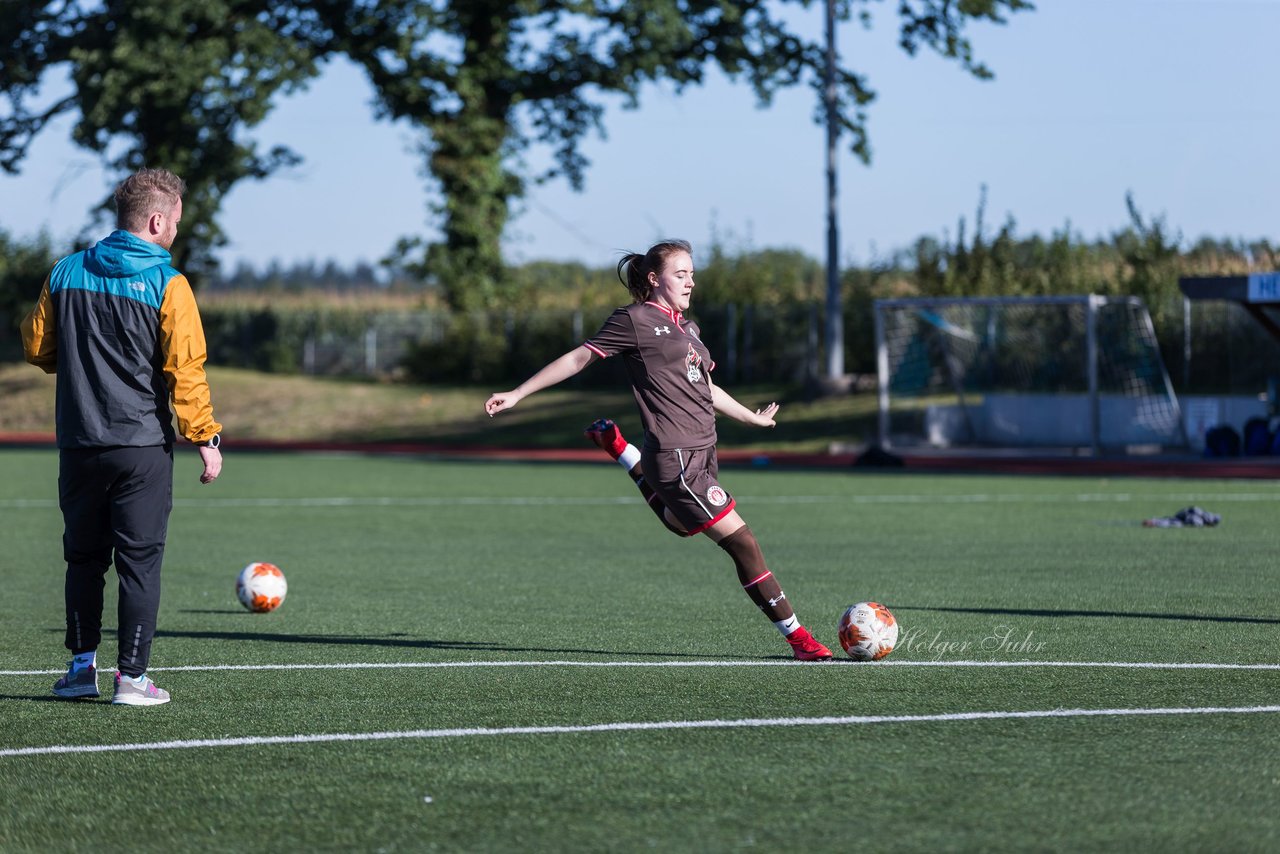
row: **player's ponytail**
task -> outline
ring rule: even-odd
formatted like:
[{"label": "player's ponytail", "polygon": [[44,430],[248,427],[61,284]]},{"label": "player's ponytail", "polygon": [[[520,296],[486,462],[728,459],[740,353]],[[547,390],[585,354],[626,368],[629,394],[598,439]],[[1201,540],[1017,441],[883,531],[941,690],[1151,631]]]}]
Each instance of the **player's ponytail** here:
[{"label": "player's ponytail", "polygon": [[642,269],[644,260],[644,256],[638,253],[625,253],[617,263],[617,274],[621,282],[627,287],[634,303],[642,303],[646,301],[651,293],[652,287]]},{"label": "player's ponytail", "polygon": [[681,240],[665,240],[651,246],[646,253],[625,253],[619,260],[616,268],[619,279],[627,287],[634,303],[644,303],[652,296],[653,286],[648,277],[651,272],[660,273],[667,258],[671,255],[682,252],[692,255],[692,248],[688,241]]}]

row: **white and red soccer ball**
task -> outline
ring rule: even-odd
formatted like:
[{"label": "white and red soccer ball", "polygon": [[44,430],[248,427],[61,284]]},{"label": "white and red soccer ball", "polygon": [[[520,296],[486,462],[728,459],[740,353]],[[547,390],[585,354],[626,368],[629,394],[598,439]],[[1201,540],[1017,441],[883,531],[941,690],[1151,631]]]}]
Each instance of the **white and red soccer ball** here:
[{"label": "white and red soccer ball", "polygon": [[240,572],[236,582],[236,594],[241,604],[251,612],[262,613],[273,611],[283,603],[287,593],[287,582],[283,573],[276,565],[264,562],[252,562]]},{"label": "white and red soccer ball", "polygon": [[891,653],[897,642],[899,629],[897,621],[887,608],[875,602],[863,602],[850,606],[840,617],[837,627],[839,642],[849,656],[858,661],[878,661]]}]

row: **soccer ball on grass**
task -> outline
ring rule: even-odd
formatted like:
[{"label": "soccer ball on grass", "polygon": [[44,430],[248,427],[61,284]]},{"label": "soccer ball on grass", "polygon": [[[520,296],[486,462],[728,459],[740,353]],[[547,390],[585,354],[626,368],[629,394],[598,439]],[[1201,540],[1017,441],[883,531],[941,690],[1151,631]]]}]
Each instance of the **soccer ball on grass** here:
[{"label": "soccer ball on grass", "polygon": [[287,582],[281,570],[273,564],[264,562],[252,562],[240,572],[236,582],[236,594],[241,604],[251,612],[262,613],[273,611],[283,603],[287,592]]},{"label": "soccer ball on grass", "polygon": [[872,661],[882,659],[892,651],[897,642],[899,628],[895,618],[887,608],[875,602],[862,602],[848,607],[839,619],[837,629],[840,644],[850,657],[859,661]]}]

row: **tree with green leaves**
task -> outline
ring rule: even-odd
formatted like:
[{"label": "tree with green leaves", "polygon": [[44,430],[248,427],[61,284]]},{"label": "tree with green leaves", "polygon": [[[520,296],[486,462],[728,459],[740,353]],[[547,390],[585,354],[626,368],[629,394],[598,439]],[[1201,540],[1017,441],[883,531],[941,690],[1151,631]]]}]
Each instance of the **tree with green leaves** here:
[{"label": "tree with green leaves", "polygon": [[[291,5],[252,0],[110,0],[100,3],[58,2],[7,2],[0,6],[0,106],[0,167],[14,174],[35,138],[55,117],[78,112],[72,132],[73,142],[100,155],[120,178],[142,166],[165,167],[185,178],[189,189],[184,204],[183,239],[175,246],[175,263],[195,280],[215,266],[213,252],[226,241],[217,219],[223,198],[235,184],[247,178],[261,179],[299,160],[294,153],[280,146],[263,153],[244,133],[265,119],[277,94],[295,89],[318,72],[315,49]],[[71,92],[53,100],[44,97],[43,86],[58,69],[68,72]],[[100,205],[103,215],[111,209],[108,195]]]},{"label": "tree with green leaves", "polygon": [[[763,106],[781,89],[803,84],[823,91],[824,46],[794,33],[782,18],[788,7],[811,7],[815,0],[265,0],[48,0],[0,5],[0,106],[0,167],[14,172],[37,133],[63,112],[80,111],[73,140],[103,156],[121,175],[144,164],[168,167],[188,180],[187,235],[178,263],[199,269],[224,240],[216,218],[223,197],[238,180],[264,178],[298,158],[285,147],[262,153],[245,134],[265,118],[277,95],[305,84],[325,58],[344,53],[365,69],[375,89],[380,117],[413,121],[422,128],[427,172],[439,184],[441,243],[402,240],[401,253],[418,271],[436,281],[457,310],[495,306],[509,295],[499,244],[512,206],[532,183],[561,177],[581,190],[588,165],[579,145],[590,132],[602,133],[605,98],[621,96],[627,106],[638,106],[645,83],[667,81],[678,91],[702,83],[713,68],[750,85]],[[900,45],[909,53],[931,48],[981,78],[991,74],[974,56],[965,29],[970,20],[1004,21],[1007,13],[1032,8],[1028,0],[896,0]],[[865,107],[875,98],[864,77],[847,68],[836,69],[834,114],[858,157],[869,158]],[[38,101],[45,77],[63,65],[71,70],[72,93],[51,103]],[[869,27],[871,0],[831,0],[841,21],[858,17]],[[551,168],[531,174],[521,157],[534,145],[550,145],[554,155]]]},{"label": "tree with green leaves", "polygon": [[[603,133],[604,96],[622,96],[627,107],[638,106],[644,84],[664,80],[679,90],[702,83],[713,68],[751,85],[762,107],[781,89],[801,84],[823,92],[824,45],[796,34],[782,19],[788,7],[811,7],[814,0],[462,0],[380,2],[375,7],[336,0],[315,5],[348,54],[367,69],[386,117],[409,119],[424,127],[427,170],[441,190],[442,243],[402,242],[404,253],[426,248],[418,268],[440,281],[454,307],[473,308],[497,305],[505,296],[500,240],[512,205],[532,183],[561,177],[581,190],[588,165],[579,144],[590,131]],[[1004,22],[1006,13],[1033,8],[1027,0],[897,0],[900,46],[912,55],[924,46],[952,59],[981,79],[992,74],[974,55],[964,29],[971,19]],[[836,68],[835,116],[853,151],[865,161],[870,157],[865,109],[875,96],[864,77],[846,68]],[[542,174],[529,174],[520,156],[534,144],[553,147],[554,164]],[[869,28],[871,0],[831,0],[841,21],[856,16]]]}]

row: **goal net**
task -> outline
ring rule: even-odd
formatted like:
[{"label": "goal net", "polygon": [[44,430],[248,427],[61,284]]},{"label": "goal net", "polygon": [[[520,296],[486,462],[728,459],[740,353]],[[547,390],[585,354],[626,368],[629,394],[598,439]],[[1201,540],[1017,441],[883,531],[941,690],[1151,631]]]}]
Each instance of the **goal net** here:
[{"label": "goal net", "polygon": [[1147,309],[1139,298],[1110,298],[1090,295],[1073,297],[939,298],[876,300],[875,319],[879,388],[879,436],[882,447],[960,446],[1066,448],[1102,451],[1184,448],[1188,443],[1180,408],[1161,357]]}]

